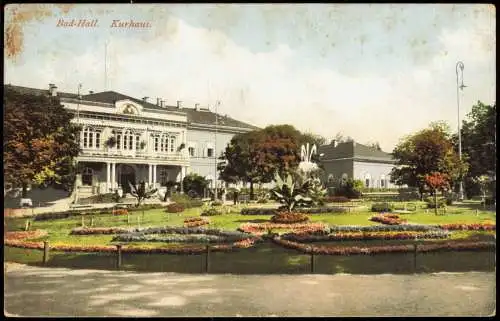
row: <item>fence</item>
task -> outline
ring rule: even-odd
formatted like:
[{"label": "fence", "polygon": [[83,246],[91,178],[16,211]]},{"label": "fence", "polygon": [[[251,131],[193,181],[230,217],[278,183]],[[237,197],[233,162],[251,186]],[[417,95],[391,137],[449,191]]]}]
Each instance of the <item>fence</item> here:
[{"label": "fence", "polygon": [[417,244],[414,244],[414,251],[403,253],[391,253],[347,255],[331,255],[307,254],[275,245],[271,243],[263,243],[253,248],[228,252],[213,252],[210,246],[206,246],[202,253],[192,254],[168,254],[158,253],[152,254],[124,252],[121,245],[117,245],[115,251],[100,253],[67,252],[51,251],[49,242],[44,242],[43,250],[36,250],[16,248],[5,246],[4,259],[22,263],[58,267],[97,269],[116,269],[155,272],[204,273],[263,274],[296,274],[309,273],[332,274],[338,273],[369,274],[401,273],[406,274],[428,272],[494,271],[496,267],[495,250],[455,251],[420,252]]}]

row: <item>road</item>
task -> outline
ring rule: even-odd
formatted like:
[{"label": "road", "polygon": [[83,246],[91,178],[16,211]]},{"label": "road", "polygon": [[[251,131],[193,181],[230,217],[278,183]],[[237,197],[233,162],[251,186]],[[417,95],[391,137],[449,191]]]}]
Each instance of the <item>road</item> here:
[{"label": "road", "polygon": [[486,316],[495,314],[496,298],[496,277],[494,272],[445,273],[408,275],[232,275],[157,273],[144,273],[123,271],[75,270],[60,268],[45,268],[14,264],[6,264],[4,275],[4,307],[6,315],[25,316],[130,316],[138,317],[198,316]]}]

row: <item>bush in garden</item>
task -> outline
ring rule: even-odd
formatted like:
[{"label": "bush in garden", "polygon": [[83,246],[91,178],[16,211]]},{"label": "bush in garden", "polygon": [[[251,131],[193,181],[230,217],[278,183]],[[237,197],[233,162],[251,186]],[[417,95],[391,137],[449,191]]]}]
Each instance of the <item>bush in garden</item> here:
[{"label": "bush in garden", "polygon": [[127,215],[129,213],[127,209],[113,209],[112,212],[113,215]]},{"label": "bush in garden", "polygon": [[384,202],[377,202],[379,203],[374,203],[371,208],[371,211],[374,212],[391,212],[394,210],[394,206],[392,203]]},{"label": "bush in garden", "polygon": [[191,208],[200,207],[203,205],[203,201],[196,199],[192,198],[185,194],[173,194],[171,198],[172,201],[183,206],[184,206],[185,209]]},{"label": "bush in garden", "polygon": [[343,196],[352,199],[356,199],[360,198],[362,194],[360,190],[364,184],[359,180],[347,179],[346,181],[342,181],[339,186],[335,189],[334,194],[334,196]]},{"label": "bush in garden", "polygon": [[210,207],[210,208],[203,210],[203,213],[202,211],[201,216],[212,216],[221,215],[223,214],[222,211],[214,207]]},{"label": "bush in garden", "polygon": [[221,201],[214,201],[210,204],[213,206],[222,206],[223,205]]},{"label": "bush in garden", "polygon": [[185,209],[183,205],[175,203],[168,204],[165,211],[168,213],[179,213],[184,211]]}]

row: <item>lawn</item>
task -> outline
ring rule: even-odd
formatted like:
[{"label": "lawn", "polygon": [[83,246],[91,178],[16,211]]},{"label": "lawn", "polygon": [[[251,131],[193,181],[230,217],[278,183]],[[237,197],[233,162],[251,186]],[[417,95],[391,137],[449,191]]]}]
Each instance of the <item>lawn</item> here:
[{"label": "lawn", "polygon": [[[173,226],[183,226],[184,219],[188,217],[197,217],[201,215],[202,208],[192,208],[179,213],[167,213],[162,209],[145,210],[144,214],[140,211],[130,213],[130,224],[128,224],[126,215],[97,214],[93,216],[93,227],[120,227]],[[82,217],[71,217],[70,218],[42,221],[32,221],[31,230],[40,229],[48,231],[49,235],[38,240],[49,240],[51,244],[77,244],[84,245],[111,244],[112,235],[81,236],[69,235],[72,229],[81,226]],[[427,224],[472,223],[480,223],[488,221],[496,222],[496,213],[491,211],[477,211],[471,209],[449,206],[445,215],[435,215],[433,211],[420,208],[412,214],[399,214],[410,223]],[[370,205],[365,208],[347,213],[313,214],[309,215],[311,222],[321,222],[331,225],[374,225],[379,224],[369,220],[374,213],[369,211]],[[211,221],[208,227],[229,230],[236,230],[241,224],[249,222],[254,223],[269,222],[271,215],[242,215],[237,213],[241,207],[230,206],[230,214],[206,217]],[[7,230],[11,231],[24,229],[26,219],[6,218]],[[90,225],[90,216],[85,216],[85,225]],[[266,207],[272,206],[266,203]]]}]

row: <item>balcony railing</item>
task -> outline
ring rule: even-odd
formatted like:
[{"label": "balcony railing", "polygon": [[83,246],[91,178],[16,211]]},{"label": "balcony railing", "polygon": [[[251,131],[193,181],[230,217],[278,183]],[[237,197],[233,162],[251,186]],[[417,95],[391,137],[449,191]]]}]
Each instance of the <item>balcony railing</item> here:
[{"label": "balcony railing", "polygon": [[108,149],[103,149],[83,148],[81,154],[83,156],[98,156],[115,157],[138,158],[159,159],[163,160],[178,161],[186,161],[190,158],[183,153],[179,152],[165,153],[167,152],[155,152],[140,150],[125,150],[112,148]]}]

